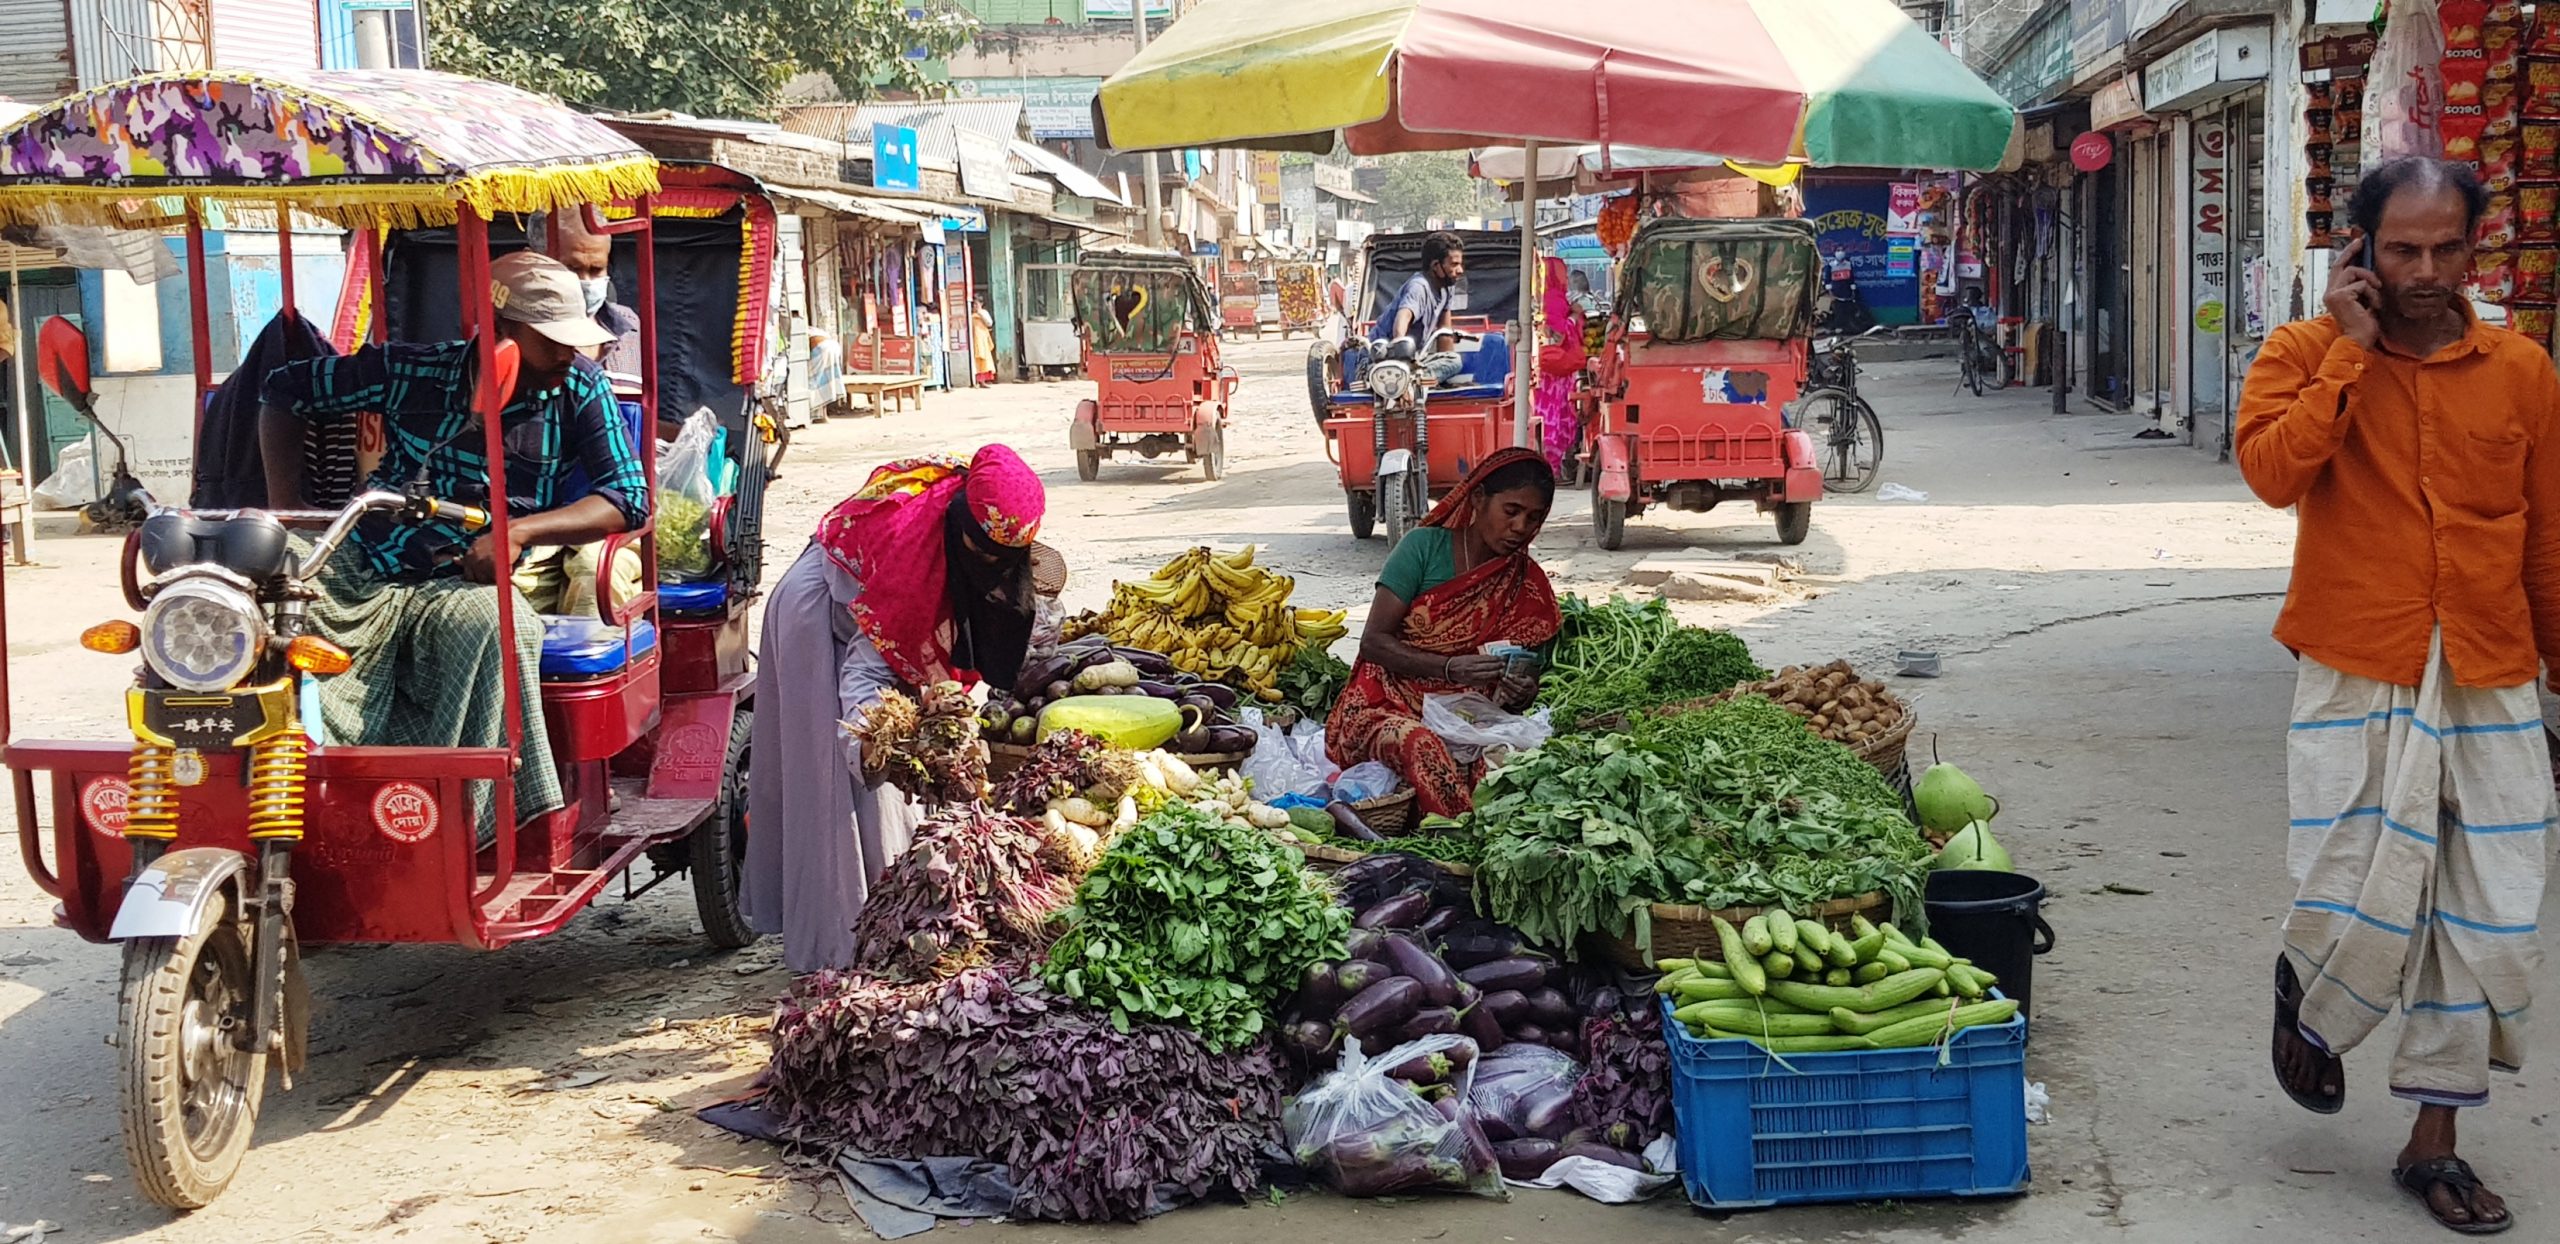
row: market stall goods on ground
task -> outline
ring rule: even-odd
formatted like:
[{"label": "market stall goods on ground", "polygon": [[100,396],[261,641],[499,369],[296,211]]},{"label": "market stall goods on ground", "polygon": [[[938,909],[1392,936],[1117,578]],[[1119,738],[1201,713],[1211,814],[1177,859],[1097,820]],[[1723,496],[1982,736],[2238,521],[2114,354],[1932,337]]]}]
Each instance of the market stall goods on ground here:
[{"label": "market stall goods on ground", "polygon": [[[1911,707],[1842,663],[1768,673],[1734,635],[1681,626],[1659,603],[1569,601],[1542,702],[1565,728],[1492,768],[1464,819],[1427,818],[1389,839],[1363,822],[1361,807],[1388,821],[1401,793],[1322,759],[1320,722],[1349,670],[1323,650],[1338,615],[1288,605],[1289,580],[1241,555],[1195,549],[1072,628],[1077,637],[1033,656],[1020,692],[976,706],[947,686],[885,701],[858,726],[880,776],[936,803],[937,813],[874,888],[858,924],[856,969],[804,978],[780,1004],[763,1094],[793,1139],[883,1159],[970,1154],[1007,1168],[1021,1217],[1133,1220],[1199,1197],[1256,1194],[1275,1159],[1343,1195],[1505,1194],[1505,1181],[1563,1182],[1613,1198],[1645,1195],[1671,1179],[1673,1154],[1731,1121],[1683,1116],[1682,1051],[1746,1042],[1780,1060],[1937,1046],[2014,1020],[1993,978],[1927,937],[1920,894],[1931,867],[2005,867],[1987,828],[1997,804],[1952,766],[1933,767],[1916,792],[1929,838],[1870,753],[1879,736],[1909,733]],[[1693,1198],[1731,1182],[1691,1177]]]}]

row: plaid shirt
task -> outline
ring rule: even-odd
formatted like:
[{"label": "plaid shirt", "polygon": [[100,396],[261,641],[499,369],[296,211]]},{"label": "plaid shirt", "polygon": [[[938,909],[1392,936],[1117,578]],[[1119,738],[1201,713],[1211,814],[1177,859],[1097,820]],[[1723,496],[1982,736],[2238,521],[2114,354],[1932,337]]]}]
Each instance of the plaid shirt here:
[{"label": "plaid shirt", "polygon": [[[363,412],[382,412],[389,442],[371,485],[400,491],[422,475],[434,496],[484,506],[489,495],[484,435],[470,408],[476,362],[470,342],[367,346],[347,355],[299,361],[271,372],[262,391],[265,403],[297,411],[313,423],[349,420]],[[580,358],[561,386],[518,398],[502,412],[510,516],[551,511],[591,495],[607,497],[634,528],[645,522],[651,509],[644,471],[604,375],[592,363]],[[449,521],[411,523],[376,514],[359,526],[358,541],[375,572],[405,581],[459,572],[458,558],[473,538]],[[582,492],[574,487],[581,472],[590,485]]]}]

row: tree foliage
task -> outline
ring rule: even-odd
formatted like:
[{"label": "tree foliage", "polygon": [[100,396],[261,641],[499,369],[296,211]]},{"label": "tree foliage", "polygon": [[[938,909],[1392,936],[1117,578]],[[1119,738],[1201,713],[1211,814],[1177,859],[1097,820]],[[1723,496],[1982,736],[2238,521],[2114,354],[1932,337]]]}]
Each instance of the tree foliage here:
[{"label": "tree foliage", "polygon": [[430,24],[430,62],[440,69],[504,82],[579,104],[628,111],[669,109],[701,116],[764,117],[772,114],[786,84],[802,73],[826,74],[846,99],[864,99],[887,87],[914,89],[926,86],[922,62],[906,55],[912,48],[943,57],[963,46],[976,26],[969,14],[938,5],[909,12],[911,0],[568,0],[440,0]]},{"label": "tree foliage", "polygon": [[1426,228],[1433,219],[1476,215],[1478,208],[1478,193],[1463,153],[1429,152],[1384,157],[1385,176],[1377,207],[1378,223],[1387,229],[1408,230]]}]

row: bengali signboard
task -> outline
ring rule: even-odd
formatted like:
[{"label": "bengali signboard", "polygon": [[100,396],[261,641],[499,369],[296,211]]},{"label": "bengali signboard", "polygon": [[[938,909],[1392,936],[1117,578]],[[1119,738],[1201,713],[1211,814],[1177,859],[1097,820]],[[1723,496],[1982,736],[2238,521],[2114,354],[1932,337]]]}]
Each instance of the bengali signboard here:
[{"label": "bengali signboard", "polygon": [[1052,77],[1048,78],[955,78],[951,84],[955,95],[961,98],[1017,98],[1023,102],[1024,119],[1035,141],[1093,138],[1091,106],[1102,79],[1095,77]]}]

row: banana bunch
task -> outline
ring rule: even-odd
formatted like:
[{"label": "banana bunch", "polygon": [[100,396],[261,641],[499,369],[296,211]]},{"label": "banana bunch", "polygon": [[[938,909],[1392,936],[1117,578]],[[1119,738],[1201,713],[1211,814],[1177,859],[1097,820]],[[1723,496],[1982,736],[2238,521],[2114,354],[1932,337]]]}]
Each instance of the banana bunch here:
[{"label": "banana bunch", "polygon": [[1325,647],[1347,634],[1344,610],[1295,609],[1288,603],[1295,586],[1294,578],[1254,565],[1256,548],[1220,555],[1205,547],[1191,548],[1142,581],[1114,583],[1109,608],[1071,620],[1065,630],[1069,639],[1101,632],[1114,643],[1161,653],[1178,668],[1195,676],[1239,685],[1269,703],[1282,700],[1276,680],[1303,646]]}]

